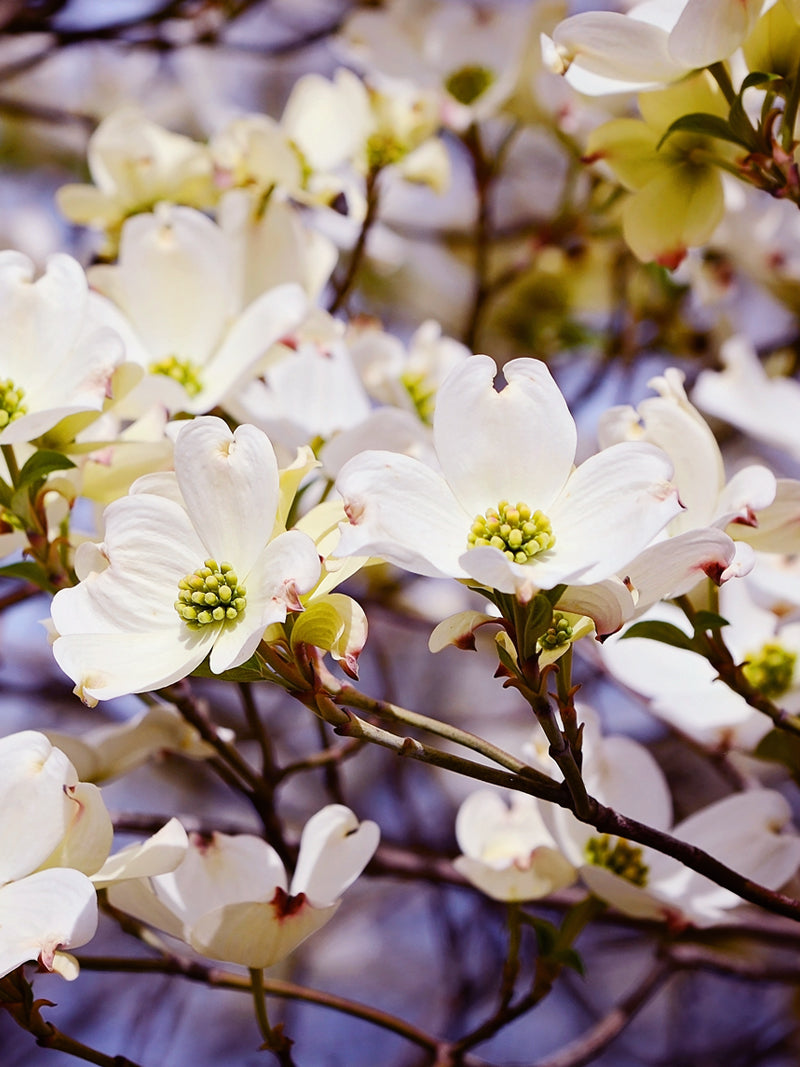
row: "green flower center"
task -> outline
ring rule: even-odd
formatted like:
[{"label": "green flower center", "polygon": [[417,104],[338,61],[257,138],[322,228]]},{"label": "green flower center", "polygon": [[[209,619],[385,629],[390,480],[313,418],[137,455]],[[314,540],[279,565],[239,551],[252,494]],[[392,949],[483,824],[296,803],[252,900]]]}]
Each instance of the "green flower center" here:
[{"label": "green flower center", "polygon": [[455,71],[448,76],[444,84],[447,92],[463,105],[470,105],[488,89],[496,79],[494,73],[487,68],[476,65],[467,65]]},{"label": "green flower center", "polygon": [[194,630],[213,623],[220,623],[234,620],[243,613],[246,606],[246,590],[239,582],[232,565],[226,562],[218,563],[213,559],[207,559],[204,565],[180,580],[178,584],[178,598],[174,604],[175,609],[190,629]]},{"label": "green flower center", "polygon": [[199,367],[188,359],[182,360],[173,355],[158,361],[154,361],[149,367],[150,373],[163,375],[174,380],[183,386],[189,396],[195,398],[202,390],[202,383],[199,373]]},{"label": "green flower center", "polygon": [[390,134],[376,132],[369,136],[366,145],[367,162],[370,169],[374,170],[399,163],[408,153],[408,148],[397,139]]},{"label": "green flower center", "polygon": [[491,545],[501,550],[511,562],[525,564],[538,554],[551,548],[556,543],[549,519],[540,511],[532,512],[529,506],[520,502],[513,506],[507,501],[501,501],[496,508],[490,508],[482,515],[476,516],[467,539],[469,548]]},{"label": "green flower center", "polygon": [[27,413],[27,406],[23,404],[24,391],[18,387],[9,379],[0,380],[0,429],[4,429],[9,424]]},{"label": "green flower center", "polygon": [[584,854],[589,864],[607,869],[635,885],[642,887],[646,886],[649,870],[648,866],[642,861],[642,849],[632,845],[625,839],[611,837],[607,834],[588,839],[584,849]]},{"label": "green flower center", "polygon": [[770,699],[779,698],[791,688],[798,654],[786,650],[778,642],[766,642],[760,650],[747,655],[743,672],[749,684]]},{"label": "green flower center", "polygon": [[411,372],[407,371],[401,375],[401,382],[411,399],[420,419],[427,424],[432,424],[433,413],[435,405],[436,393],[436,387],[431,381],[429,377],[422,372]]},{"label": "green flower center", "polygon": [[552,650],[561,647],[569,643],[573,635],[573,630],[571,625],[565,616],[559,612],[554,612],[551,626],[539,639],[540,646],[544,649]]}]

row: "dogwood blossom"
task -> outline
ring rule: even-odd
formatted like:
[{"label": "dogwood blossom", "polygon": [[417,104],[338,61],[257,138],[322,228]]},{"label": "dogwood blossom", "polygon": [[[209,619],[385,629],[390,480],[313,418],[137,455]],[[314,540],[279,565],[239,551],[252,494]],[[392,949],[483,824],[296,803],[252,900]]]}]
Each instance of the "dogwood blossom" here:
[{"label": "dogwood blossom", "polygon": [[129,357],[158,377],[163,405],[175,410],[203,413],[222,401],[226,393],[244,378],[270,346],[304,319],[308,302],[300,286],[290,283],[273,288],[245,306],[243,299],[243,272],[228,237],[215,223],[193,208],[161,205],[154,214],[137,215],[123,226],[118,263],[91,268],[94,312],[123,336]]},{"label": "dogwood blossom", "polygon": [[[44,274],[34,281],[34,264],[24,254],[9,250],[0,252],[0,328],[4,337],[0,369],[0,441],[3,445],[31,441],[47,433],[68,416],[81,417],[70,424],[69,436],[98,416],[113,391],[114,384],[123,385],[119,374],[126,358],[121,338],[91,315],[88,282],[79,262],[61,252],[50,257]],[[126,364],[125,372],[137,370]]]},{"label": "dogwood blossom", "polygon": [[566,76],[575,89],[589,95],[655,88],[679,80],[692,71],[727,58],[742,44],[757,20],[764,0],[679,0],[671,4],[660,0],[644,0],[624,14],[611,11],[587,11],[569,17],[556,26],[551,38],[545,37],[542,43],[545,60],[551,69]]},{"label": "dogwood blossom", "polygon": [[216,193],[212,179],[212,162],[207,148],[187,137],[174,133],[147,119],[137,106],[127,105],[113,112],[101,122],[89,141],[87,160],[94,185],[68,184],[58,190],[57,199],[60,209],[71,221],[100,229],[107,233],[109,252],[115,248],[120,228],[125,219],[136,213],[151,210],[159,201],[172,201],[204,209],[213,203]]},{"label": "dogwood blossom", "polygon": [[187,845],[185,831],[173,820],[145,842],[109,857],[113,834],[111,820],[98,787],[81,781],[70,759],[40,732],[24,731],[0,739],[0,911],[0,978],[26,961],[37,960],[48,970],[55,970],[70,979],[77,976],[77,963],[63,949],[81,946],[93,937],[97,923],[96,888],[121,879],[165,872],[175,867],[182,857]]},{"label": "dogwood blossom", "polygon": [[81,584],[61,591],[52,602],[52,620],[58,636],[53,648],[57,662],[76,683],[76,692],[89,704],[123,694],[161,688],[187,675],[209,655],[211,671],[219,673],[243,663],[255,650],[267,626],[300,607],[298,596],[314,586],[319,576],[319,559],[312,540],[296,530],[274,536],[280,493],[277,462],[269,439],[254,426],[240,426],[233,434],[222,420],[208,415],[184,425],[175,443],[175,473],[147,475],[135,482],[128,496],[112,503],[105,511],[106,540],[99,546],[87,542],[78,549],[75,565]]},{"label": "dogwood blossom", "polygon": [[[531,359],[516,359],[503,367],[507,385],[499,393],[493,385],[497,367],[489,356],[474,356],[452,371],[439,391],[433,425],[434,442],[441,473],[410,457],[386,452],[366,452],[346,463],[336,482],[349,520],[335,555],[374,555],[419,574],[470,579],[528,601],[535,591],[564,583],[583,585],[604,579],[630,559],[681,509],[669,480],[673,469],[665,455],[646,443],[621,443],[591,458],[573,471],[577,433],[566,403],[544,364]],[[624,529],[625,537],[610,535]]]},{"label": "dogwood blossom", "polygon": [[[791,831],[791,812],[785,799],[776,791],[759,789],[725,797],[672,827],[672,803],[666,778],[650,752],[635,740],[622,736],[603,736],[596,716],[590,709],[580,708],[584,724],[583,773],[587,788],[600,802],[704,850],[742,874],[776,890],[792,876],[800,863],[800,837]],[[545,820],[564,856],[578,869],[582,881],[595,894],[624,913],[639,918],[665,919],[673,925],[709,926],[724,919],[726,911],[742,903],[741,898],[662,853],[597,831],[560,807],[543,804]],[[552,771],[550,758],[532,747],[533,761]]]},{"label": "dogwood blossom", "polygon": [[296,869],[290,887],[285,868],[276,851],[262,839],[251,835],[190,834],[190,848],[182,864],[173,873],[112,886],[108,891],[109,901],[116,907],[187,943],[207,957],[258,969],[268,968],[282,959],[333,916],[346,889],[354,882],[374,853],[379,839],[378,825],[370,821],[359,822],[351,810],[342,805],[329,805],[315,814],[304,826]]},{"label": "dogwood blossom", "polygon": [[576,871],[558,850],[542,819],[536,798],[520,793],[513,793],[508,804],[493,790],[481,790],[470,795],[461,805],[456,820],[456,837],[463,854],[454,860],[454,865],[470,882],[494,899],[506,901],[523,901],[537,899],[575,882]]}]

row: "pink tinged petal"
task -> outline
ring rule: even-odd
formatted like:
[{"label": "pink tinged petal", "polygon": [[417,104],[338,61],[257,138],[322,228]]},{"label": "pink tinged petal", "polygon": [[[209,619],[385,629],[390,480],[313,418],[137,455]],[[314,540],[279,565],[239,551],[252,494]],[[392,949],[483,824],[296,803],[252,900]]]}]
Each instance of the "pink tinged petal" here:
[{"label": "pink tinged petal", "polygon": [[498,615],[491,615],[472,610],[468,610],[452,616],[444,620],[436,626],[430,636],[428,643],[429,650],[433,653],[438,652],[451,645],[466,650],[475,650],[475,632],[481,626],[488,623],[498,623]]},{"label": "pink tinged petal", "polygon": [[729,57],[739,48],[749,34],[761,11],[764,0],[689,0],[669,37],[669,52],[675,61],[689,68],[702,68]]},{"label": "pink tinged petal", "polygon": [[283,864],[274,849],[261,838],[246,834],[232,836],[217,833],[207,836],[193,833],[189,835],[189,847],[181,864],[173,872],[154,876],[151,881],[158,899],[186,924],[191,926],[203,915],[228,904],[256,901],[265,902],[271,899],[276,889],[287,890],[287,881]]},{"label": "pink tinged petal", "polygon": [[339,904],[324,908],[313,908],[304,897],[289,897],[279,888],[270,903],[242,903],[225,906],[201,917],[188,931],[189,942],[195,950],[210,958],[251,968],[263,969],[281,961],[303,941],[330,920]]},{"label": "pink tinged petal", "polygon": [[663,452],[647,444],[621,443],[594,455],[573,472],[562,494],[552,507],[549,516],[556,539],[555,547],[543,557],[543,564],[549,560],[566,574],[571,568],[586,567],[576,583],[588,584],[605,579],[624,568],[681,509],[676,489],[668,480],[672,472],[671,462]]},{"label": "pink tinged petal", "polygon": [[59,637],[53,645],[53,654],[59,666],[76,684],[74,692],[89,706],[122,695],[149,691],[167,686],[187,676],[201,663],[212,647],[219,627],[212,624],[192,632],[175,613],[175,624],[172,633],[163,628],[152,633],[77,633]]},{"label": "pink tinged petal", "polygon": [[729,576],[728,571],[736,556],[736,545],[726,534],[715,528],[688,531],[659,542],[647,548],[624,567],[624,577],[638,593],[637,614],[641,614],[658,601],[686,594],[707,576],[718,584]]},{"label": "pink tinged petal", "polygon": [[565,19],[554,29],[553,40],[567,71],[571,62],[575,62],[583,70],[619,82],[631,82],[635,88],[639,83],[646,86],[671,81],[686,73],[687,67],[671,57],[668,46],[668,34],[664,29],[615,12],[586,12]]},{"label": "pink tinged petal", "polygon": [[[175,622],[180,620],[174,608],[179,580],[202,564],[207,555],[184,510],[174,502],[142,493],[116,501],[106,509],[106,539],[100,555],[93,554],[93,564],[108,563],[103,571],[86,574],[80,585],[62,591],[53,601],[51,614],[58,633],[153,632],[177,633]],[[85,559],[81,561],[82,573],[86,563]]]},{"label": "pink tinged petal", "polygon": [[774,474],[768,468],[758,465],[752,465],[738,471],[730,480],[719,495],[714,517],[714,524],[722,528],[732,523],[742,526],[759,526],[758,513],[774,502],[777,489],[777,481]]},{"label": "pink tinged petal", "polygon": [[220,403],[226,394],[234,390],[271,346],[298,327],[308,311],[308,300],[300,285],[289,283],[277,287],[265,293],[252,302],[233,323],[220,346],[207,363],[202,374],[202,389],[198,396],[188,401],[187,410],[198,412],[206,411]]},{"label": "pink tinged petal", "polygon": [[391,452],[369,451],[356,456],[343,467],[335,485],[343,499],[350,525],[341,527],[341,539],[333,556],[377,556],[415,573],[436,577],[468,577],[458,561],[465,548],[473,516],[464,511],[441,476],[416,459]]},{"label": "pink tinged petal", "polygon": [[98,786],[81,782],[65,787],[65,795],[71,804],[71,819],[65,835],[59,845],[40,867],[44,868],[71,867],[89,876],[98,870],[107,858],[113,840],[113,828],[110,817]]},{"label": "pink tinged petal", "polygon": [[737,539],[744,539],[756,549],[773,553],[795,554],[800,544],[800,482],[793,479],[778,479],[777,484],[775,501],[757,515],[758,527],[752,528],[737,524],[733,531]]},{"label": "pink tinged petal", "polygon": [[298,860],[291,888],[293,896],[304,893],[314,908],[325,908],[334,903],[357,878],[372,857],[379,843],[380,831],[376,823],[369,821],[360,822],[349,808],[339,804],[326,806],[309,819],[302,832]]},{"label": "pink tinged petal", "polygon": [[280,535],[263,550],[246,579],[247,604],[242,615],[235,622],[222,625],[211,652],[210,667],[215,674],[243,664],[255,651],[267,626],[284,621],[289,611],[301,611],[303,606],[298,597],[314,588],[320,576],[320,562],[316,547],[310,537],[296,529]]},{"label": "pink tinged petal", "polygon": [[508,384],[498,393],[493,384],[497,369],[489,356],[475,356],[454,368],[439,390],[434,419],[434,443],[444,476],[471,521],[504,499],[546,511],[568,478],[574,460],[576,444],[576,427],[563,397],[544,363],[530,359],[516,359],[505,365],[503,372]]},{"label": "pink tinged petal", "polygon": [[188,837],[183,827],[177,819],[172,818],[162,828],[144,842],[129,846],[110,856],[99,870],[93,876],[92,881],[99,889],[121,880],[143,878],[172,871],[184,860],[189,844]]},{"label": "pink tinged petal", "polygon": [[59,868],[35,873],[23,879],[0,887],[0,978],[23,963],[39,959],[47,969],[52,969],[56,951],[60,948],[78,947],[92,939],[97,925],[97,906],[95,890],[91,882],[77,870]]},{"label": "pink tinged petal", "polygon": [[0,802],[4,816],[0,823],[0,882],[11,881],[28,874],[44,862],[69,828],[73,807],[64,790],[65,786],[77,784],[77,776],[67,757],[42,734],[32,731],[24,731],[0,739]]},{"label": "pink tinged petal", "polygon": [[454,868],[474,886],[493,899],[506,902],[534,900],[546,896],[555,891],[573,884],[577,874],[574,867],[555,849],[539,845],[526,858],[501,869],[497,869],[470,857],[460,856],[453,861]]},{"label": "pink tinged petal", "polygon": [[246,583],[248,573],[273,530],[279,500],[279,480],[277,463],[271,443],[264,433],[253,426],[243,424],[233,434],[221,419],[209,415],[193,420],[179,433],[175,446],[175,470],[188,513],[210,555],[220,562],[227,561],[233,565],[240,579]]}]

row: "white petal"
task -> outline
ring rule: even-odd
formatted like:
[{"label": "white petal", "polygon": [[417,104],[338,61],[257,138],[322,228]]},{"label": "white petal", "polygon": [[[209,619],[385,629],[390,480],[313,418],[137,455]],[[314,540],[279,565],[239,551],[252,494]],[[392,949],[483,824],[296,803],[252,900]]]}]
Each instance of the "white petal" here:
[{"label": "white petal", "polygon": [[702,68],[731,56],[747,37],[761,11],[763,0],[689,0],[669,38],[669,53],[679,63],[688,68]]},{"label": "white petal", "polygon": [[191,925],[203,915],[227,904],[254,901],[270,901],[277,887],[286,890],[286,877],[284,867],[275,850],[262,839],[248,833],[234,836],[215,833],[208,837],[191,833],[186,855],[175,871],[154,876],[151,881],[159,900],[185,923]]},{"label": "white petal", "polygon": [[687,72],[687,66],[671,57],[668,46],[668,34],[660,27],[614,12],[599,11],[578,14],[560,22],[553,32],[553,41],[567,68],[574,61],[581,69],[600,76],[622,82],[650,84],[671,81]]},{"label": "white petal", "polygon": [[208,552],[219,562],[229,561],[244,582],[258,555],[272,533],[278,506],[279,484],[277,463],[271,443],[263,432],[250,425],[239,426],[233,434],[221,419],[209,416],[193,420],[179,433],[175,446],[175,469],[188,512]]},{"label": "white petal", "polygon": [[142,843],[129,846],[112,855],[91,879],[98,889],[120,880],[142,878],[164,873],[174,870],[184,858],[189,844],[188,837],[183,827],[177,819],[172,818],[161,829]]},{"label": "white petal", "polygon": [[225,395],[240,386],[242,379],[271,346],[293,331],[305,316],[308,304],[304,291],[297,284],[283,284],[263,294],[250,304],[234,322],[217,351],[206,365],[203,376],[203,388],[196,398],[189,401],[187,410],[200,412],[209,410],[221,401]]},{"label": "white petal", "polygon": [[293,895],[304,893],[314,907],[326,907],[334,903],[356,879],[372,857],[378,845],[380,834],[377,824],[370,821],[359,822],[354,813],[344,805],[328,805],[309,819],[301,834],[300,850],[291,889]]},{"label": "white petal", "polygon": [[714,524],[723,528],[730,523],[746,525],[758,524],[757,513],[766,508],[774,502],[777,488],[777,481],[774,474],[768,468],[758,465],[752,465],[741,469],[734,474],[720,494],[715,511]]},{"label": "white petal", "polygon": [[489,356],[476,356],[453,369],[438,392],[434,421],[434,443],[445,478],[471,520],[503,500],[526,503],[533,509],[546,510],[566,481],[575,458],[576,428],[564,399],[544,363],[530,359],[514,359],[503,368],[508,385],[499,393],[492,384],[498,368]]},{"label": "white petal", "polygon": [[359,455],[343,466],[335,486],[343,498],[350,525],[342,527],[342,536],[334,556],[363,555],[378,556],[416,573],[437,577],[468,577],[458,561],[465,548],[473,516],[464,512],[442,477],[418,460],[391,452],[370,451]]},{"label": "white petal", "polygon": [[26,878],[0,887],[0,978],[24,962],[40,959],[45,967],[52,968],[54,954],[59,947],[79,947],[93,938],[97,923],[97,906],[95,890],[86,876],[75,870],[59,868],[35,873]]},{"label": "white petal", "polygon": [[65,755],[53,746],[44,735],[33,731],[24,731],[0,739],[0,805],[4,814],[0,824],[0,883],[13,880],[28,874],[40,865],[55,848],[67,830],[74,807],[64,794],[64,786],[75,784],[77,779],[74,769]]},{"label": "white petal", "polygon": [[72,817],[66,833],[59,845],[43,864],[41,868],[69,867],[76,869],[89,876],[104,863],[110,850],[113,837],[113,828],[110,816],[97,786],[86,783],[78,783],[65,787],[65,795],[71,803]]},{"label": "white petal", "polygon": [[641,614],[659,600],[683,595],[695,587],[703,578],[709,577],[719,585],[735,557],[736,545],[721,530],[706,528],[686,532],[659,542],[647,548],[633,560],[625,565],[624,572],[626,578],[638,593],[637,613]]},{"label": "white petal", "polygon": [[244,903],[229,905],[202,916],[189,930],[190,943],[199,952],[211,958],[251,968],[261,969],[269,967],[283,959],[304,940],[328,921],[336,911],[338,904],[325,908],[315,908],[303,901],[299,908],[284,916],[280,914],[280,906],[274,907],[269,903]]},{"label": "white petal", "polygon": [[190,674],[203,660],[212,647],[218,627],[210,625],[191,632],[175,612],[175,626],[172,632],[162,630],[151,633],[77,633],[59,637],[53,645],[53,654],[60,667],[76,684],[75,692],[89,705],[126,694],[151,691],[171,684]]},{"label": "white petal", "polygon": [[550,557],[562,567],[566,565],[593,564],[580,578],[580,585],[604,579],[623,568],[681,510],[675,487],[668,481],[672,471],[671,463],[663,452],[647,444],[621,443],[592,456],[572,474],[563,493],[548,513],[557,540]]},{"label": "white petal", "polygon": [[572,865],[556,850],[545,846],[540,846],[533,850],[520,867],[514,864],[499,870],[467,856],[457,857],[453,862],[454,867],[470,882],[493,899],[508,902],[538,899],[574,883],[577,873]]}]

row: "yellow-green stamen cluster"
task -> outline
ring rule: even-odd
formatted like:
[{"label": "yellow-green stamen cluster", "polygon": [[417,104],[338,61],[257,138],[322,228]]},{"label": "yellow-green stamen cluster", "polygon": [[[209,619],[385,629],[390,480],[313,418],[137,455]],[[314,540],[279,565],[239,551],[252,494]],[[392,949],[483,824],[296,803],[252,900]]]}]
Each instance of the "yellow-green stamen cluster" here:
[{"label": "yellow-green stamen cluster", "polygon": [[776,642],[767,642],[760,650],[747,656],[743,671],[747,681],[769,699],[782,697],[791,687],[798,654],[788,651]]},{"label": "yellow-green stamen cluster", "polygon": [[15,386],[10,379],[0,380],[0,429],[4,429],[8,425],[23,415],[27,414],[27,406],[23,404],[24,392],[21,388]]},{"label": "yellow-green stamen cluster", "polygon": [[536,555],[552,547],[555,541],[549,519],[540,511],[533,512],[526,504],[519,502],[515,506],[506,501],[501,501],[496,508],[488,508],[484,515],[476,516],[467,539],[470,548],[490,545],[501,550],[510,561],[521,564],[527,563]]},{"label": "yellow-green stamen cluster", "polygon": [[154,374],[159,374],[170,378],[182,385],[190,397],[196,397],[202,390],[202,384],[199,374],[199,368],[189,360],[182,360],[173,355],[152,363],[148,369]]},{"label": "yellow-green stamen cluster", "polygon": [[494,74],[490,69],[476,65],[467,65],[449,74],[444,84],[446,91],[460,103],[467,106],[471,104],[487,90],[496,79]]},{"label": "yellow-green stamen cluster", "polygon": [[649,868],[642,860],[642,850],[621,838],[613,838],[606,834],[588,839],[584,849],[585,858],[591,865],[605,868],[635,885],[642,887],[647,884]]},{"label": "yellow-green stamen cluster", "polygon": [[226,562],[218,563],[213,559],[206,559],[204,566],[180,579],[178,598],[174,603],[175,609],[191,630],[210,624],[234,620],[244,611],[246,604],[246,590],[239,582],[232,565]]},{"label": "yellow-green stamen cluster", "polygon": [[366,146],[367,163],[370,170],[375,170],[399,163],[408,153],[408,147],[389,133],[375,132],[369,136]]},{"label": "yellow-green stamen cluster", "polygon": [[431,381],[429,377],[422,372],[413,372],[407,371],[401,377],[401,381],[408,393],[421,420],[428,424],[432,423],[436,397],[436,387]]},{"label": "yellow-green stamen cluster", "polygon": [[569,643],[573,635],[573,629],[566,617],[559,612],[554,612],[551,626],[539,639],[540,646],[544,649],[550,650],[561,647]]}]

